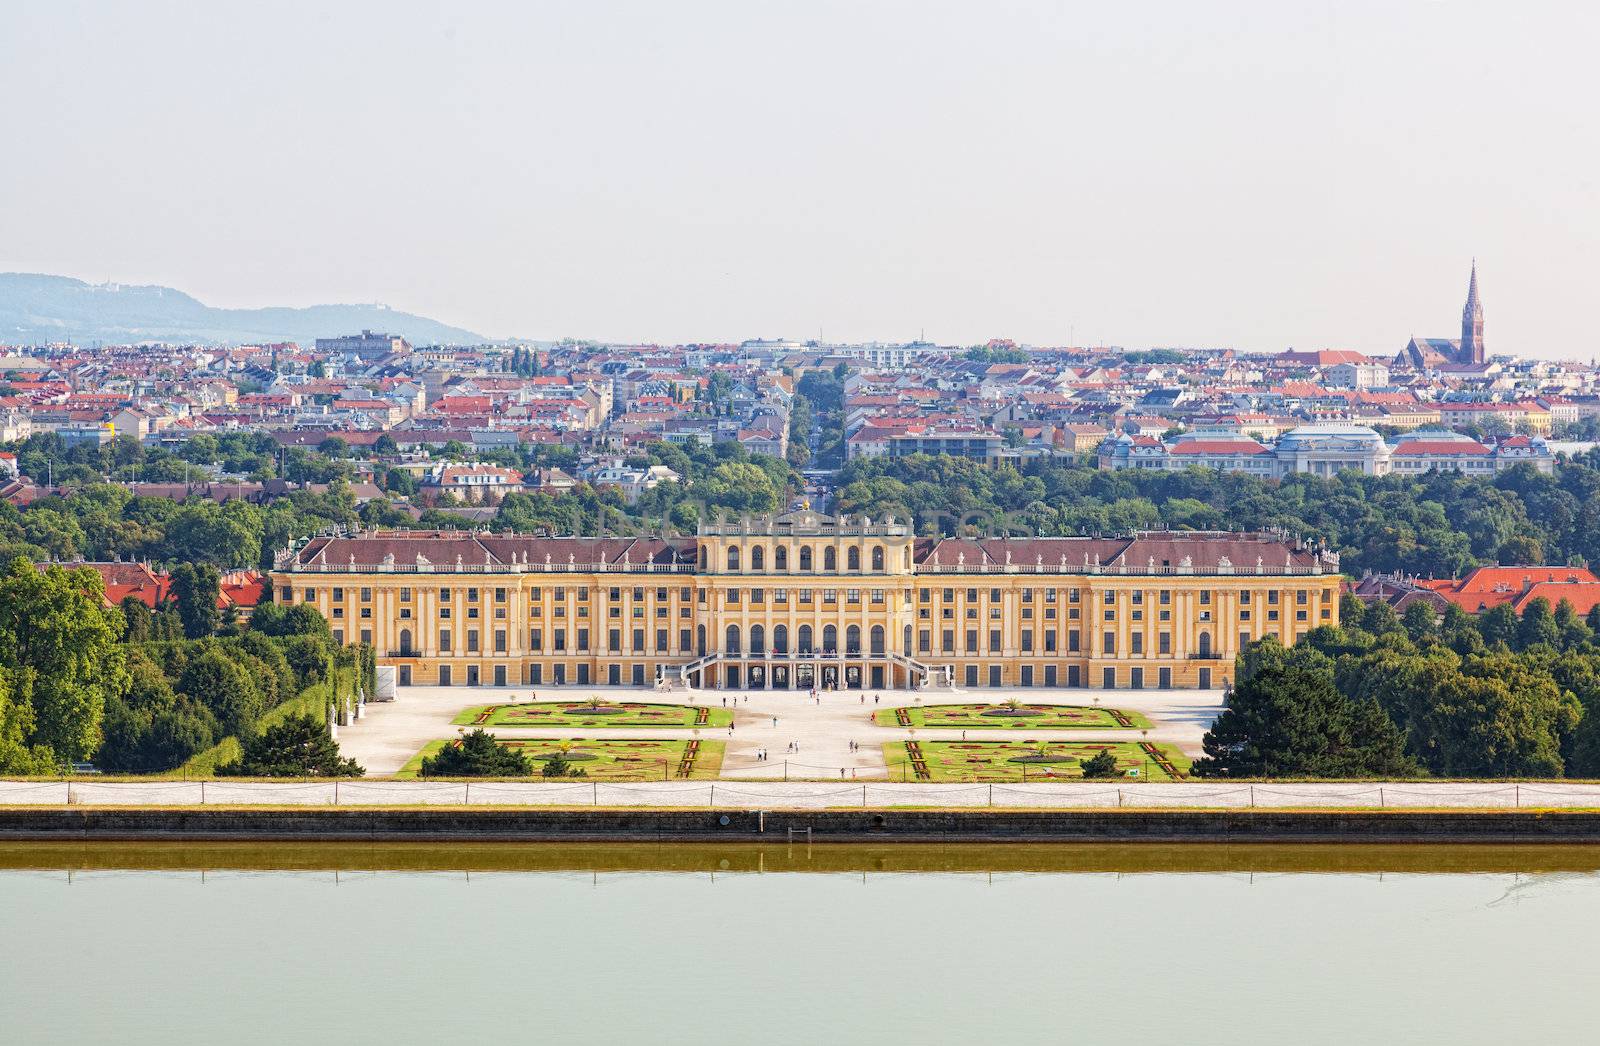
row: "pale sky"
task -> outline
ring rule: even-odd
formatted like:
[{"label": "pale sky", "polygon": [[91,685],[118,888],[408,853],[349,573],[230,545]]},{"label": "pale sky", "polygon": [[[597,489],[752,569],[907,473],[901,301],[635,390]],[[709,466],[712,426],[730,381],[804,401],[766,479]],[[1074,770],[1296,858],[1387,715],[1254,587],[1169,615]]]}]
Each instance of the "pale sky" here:
[{"label": "pale sky", "polygon": [[175,286],[219,307],[377,301],[498,336],[679,342],[771,337],[976,342],[999,336],[1040,344],[1201,345],[1398,350],[1410,335],[1457,337],[1470,260],[1478,257],[1489,351],[1588,357],[1600,351],[1595,301],[1600,272],[1600,6],[1590,2],[1053,3],[699,2],[105,2],[3,0],[0,20],[0,269]]}]

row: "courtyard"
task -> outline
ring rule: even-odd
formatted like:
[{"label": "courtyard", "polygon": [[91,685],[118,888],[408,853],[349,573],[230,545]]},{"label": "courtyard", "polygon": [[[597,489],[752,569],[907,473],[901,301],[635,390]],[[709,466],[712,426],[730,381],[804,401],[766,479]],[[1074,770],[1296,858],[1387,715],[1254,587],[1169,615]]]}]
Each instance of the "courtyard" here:
[{"label": "courtyard", "polygon": [[[336,731],[343,754],[355,758],[374,779],[415,773],[419,759],[481,724],[503,742],[596,744],[606,742],[676,744],[697,740],[719,745],[714,769],[708,744],[696,761],[695,776],[737,780],[899,780],[907,741],[918,741],[929,754],[980,732],[983,742],[1119,745],[1116,757],[1157,781],[1164,775],[1153,759],[1148,771],[1134,753],[1143,742],[1155,745],[1180,772],[1200,753],[1202,737],[1222,708],[1222,691],[1175,690],[995,689],[927,691],[885,690],[820,691],[816,698],[796,691],[655,690],[620,687],[415,687],[399,687],[395,702],[367,704],[362,717]],[[651,765],[625,763],[602,779],[625,780],[610,774],[639,772],[641,780],[660,780],[662,759],[671,764],[673,755],[662,750]],[[1044,712],[1038,716],[983,716],[1010,701]],[[1022,781],[1022,764],[1005,763],[984,773],[1011,774]],[[1062,775],[1076,775],[1076,762],[1046,765]],[[583,767],[593,777],[603,768],[586,763]],[[595,716],[595,707],[623,710]],[[891,758],[885,746],[899,746]]]}]

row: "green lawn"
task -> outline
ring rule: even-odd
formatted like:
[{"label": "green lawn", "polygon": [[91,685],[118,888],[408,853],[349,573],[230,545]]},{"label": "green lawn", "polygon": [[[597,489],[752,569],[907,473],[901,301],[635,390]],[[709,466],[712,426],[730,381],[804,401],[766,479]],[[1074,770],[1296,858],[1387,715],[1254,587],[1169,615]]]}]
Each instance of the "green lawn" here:
[{"label": "green lawn", "polygon": [[601,702],[600,708],[620,708],[621,712],[579,712],[574,709],[595,707],[588,701],[553,701],[487,705],[467,709],[453,720],[454,725],[473,726],[509,726],[571,728],[623,727],[628,728],[727,727],[732,721],[731,709],[635,702]]},{"label": "green lawn", "polygon": [[991,714],[1010,710],[1007,706],[998,704],[965,703],[901,707],[877,710],[873,721],[881,726],[1034,729],[1069,729],[1104,728],[1151,729],[1152,723],[1140,713],[1096,706],[1021,703],[1016,708],[1017,712],[1034,714]]},{"label": "green lawn", "polygon": [[[498,740],[502,746],[520,750],[535,758],[556,751],[561,744],[571,744],[567,754],[573,766],[584,771],[587,779],[614,782],[682,779],[680,769],[687,749],[694,739],[622,739],[588,740],[579,738],[568,741],[542,740]],[[699,741],[688,779],[716,779],[719,775],[724,753],[724,741]],[[409,760],[395,776],[399,780],[419,777],[422,759],[433,755],[452,740],[432,741]],[[577,758],[583,754],[592,755],[591,759]]]},{"label": "green lawn", "polygon": [[[883,749],[891,780],[920,780],[938,782],[1015,782],[1082,777],[1078,760],[1092,757],[1104,749],[1111,750],[1124,777],[1131,770],[1138,770],[1136,778],[1160,781],[1173,780],[1173,775],[1159,763],[1163,758],[1179,776],[1187,775],[1191,761],[1172,745],[1158,742],[1044,742],[1048,756],[1066,761],[1019,763],[1013,759],[1039,755],[1040,741],[915,741],[885,743]],[[915,757],[920,752],[922,766],[920,770]]]}]

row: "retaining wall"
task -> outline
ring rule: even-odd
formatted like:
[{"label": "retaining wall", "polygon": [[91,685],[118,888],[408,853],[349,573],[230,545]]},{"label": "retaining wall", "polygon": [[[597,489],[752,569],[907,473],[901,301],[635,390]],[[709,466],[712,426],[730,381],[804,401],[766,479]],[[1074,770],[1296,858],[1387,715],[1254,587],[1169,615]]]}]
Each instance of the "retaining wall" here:
[{"label": "retaining wall", "polygon": [[1553,843],[1600,842],[1600,813],[1548,811],[1233,811],[829,810],[807,811],[582,809],[436,809],[86,808],[0,809],[0,840],[159,840],[448,841],[783,841],[808,838],[812,841],[955,842],[1396,842]]}]

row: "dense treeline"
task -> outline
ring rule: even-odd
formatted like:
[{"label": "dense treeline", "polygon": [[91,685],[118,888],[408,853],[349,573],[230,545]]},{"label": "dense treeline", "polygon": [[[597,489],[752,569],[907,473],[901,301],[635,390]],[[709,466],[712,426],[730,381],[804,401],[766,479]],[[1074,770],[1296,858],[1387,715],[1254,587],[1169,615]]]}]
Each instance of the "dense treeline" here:
[{"label": "dense treeline", "polygon": [[1197,775],[1338,777],[1438,775],[1448,777],[1600,777],[1600,608],[1583,621],[1564,602],[1553,609],[1542,599],[1532,600],[1520,620],[1506,605],[1476,619],[1453,607],[1441,620],[1426,604],[1413,604],[1401,618],[1382,602],[1366,608],[1347,598],[1342,626],[1316,629],[1291,651],[1270,639],[1254,645],[1236,660],[1237,685],[1225,710],[1203,741],[1207,757],[1194,764]]},{"label": "dense treeline", "polygon": [[[427,509],[418,517],[384,497],[358,506],[347,481],[349,461],[295,448],[285,453],[290,461],[332,462],[340,468],[300,474],[301,478],[328,483],[327,491],[295,490],[262,507],[237,499],[221,504],[197,496],[181,502],[163,497],[137,496],[101,477],[134,478],[126,469],[114,467],[114,452],[73,449],[62,453],[81,462],[67,473],[74,486],[66,496],[42,498],[23,509],[0,501],[0,557],[22,556],[31,560],[148,560],[158,564],[210,564],[222,569],[270,566],[273,552],[330,526],[364,525],[411,528],[469,527],[481,524],[450,512],[450,505]],[[688,480],[685,484],[663,483],[630,506],[619,491],[581,486],[567,495],[513,495],[504,501],[491,524],[496,528],[524,531],[543,529],[566,534],[635,533],[667,523],[692,534],[702,506],[732,514],[776,511],[802,482],[787,462],[765,455],[753,455],[731,440],[711,447],[656,444],[626,460],[631,467],[666,464]],[[493,460],[520,468],[574,463],[571,448],[532,447],[476,454],[464,446],[447,446],[444,453]],[[257,457],[236,449],[248,437],[201,435],[184,448],[185,455],[229,469],[247,467]],[[415,492],[408,475],[395,470],[383,478],[398,494]],[[330,454],[349,454],[347,447],[323,445]]]},{"label": "dense treeline", "polygon": [[918,456],[901,459],[855,459],[841,472],[838,510],[909,518],[915,509],[921,533],[954,533],[964,513],[975,513],[978,529],[1010,527],[1014,532],[1053,535],[1126,532],[1137,529],[1261,529],[1276,527],[1325,540],[1342,555],[1345,572],[1398,571],[1449,578],[1481,563],[1600,562],[1600,458],[1592,452],[1575,461],[1559,463],[1551,476],[1523,464],[1489,479],[1434,472],[1421,477],[1340,475],[1329,479],[1300,474],[1278,481],[1200,469],[1101,471],[1090,466],[1033,462],[1022,467],[986,466],[963,458]]},{"label": "dense treeline", "polygon": [[[335,648],[327,622],[309,605],[281,608],[270,603],[258,609],[251,630],[240,633],[217,622],[213,595],[209,620],[170,602],[155,612],[136,599],[105,608],[101,577],[91,569],[38,568],[17,557],[0,576],[0,774],[56,773],[74,763],[91,762],[106,770],[133,772],[169,771],[226,737],[250,738],[265,714],[323,681],[338,666],[359,667],[371,687],[371,655]],[[195,587],[202,599],[207,591],[203,579]],[[199,633],[185,639],[186,623]]]}]

